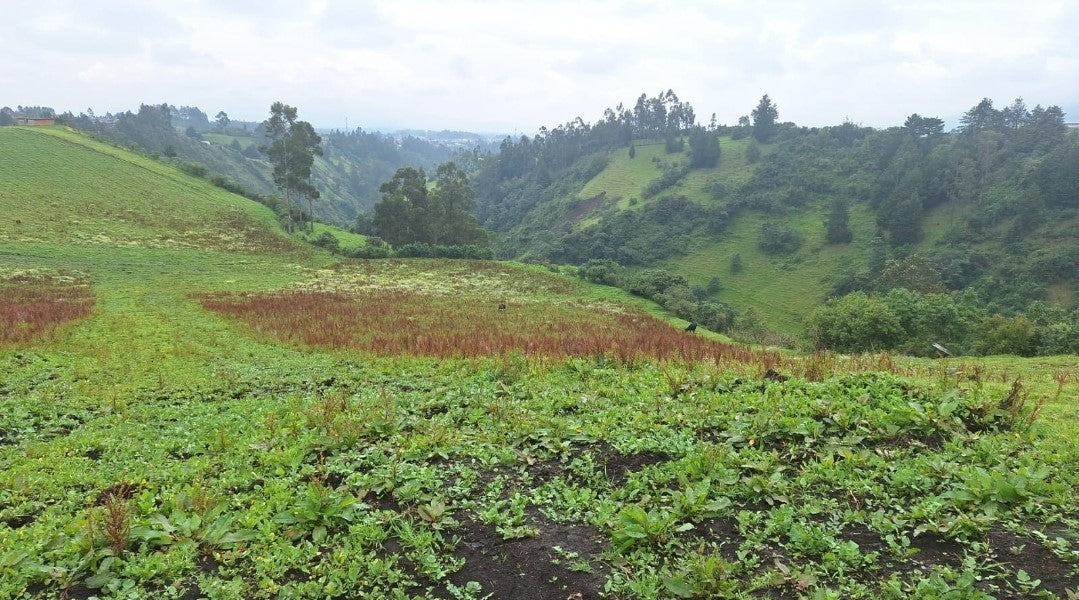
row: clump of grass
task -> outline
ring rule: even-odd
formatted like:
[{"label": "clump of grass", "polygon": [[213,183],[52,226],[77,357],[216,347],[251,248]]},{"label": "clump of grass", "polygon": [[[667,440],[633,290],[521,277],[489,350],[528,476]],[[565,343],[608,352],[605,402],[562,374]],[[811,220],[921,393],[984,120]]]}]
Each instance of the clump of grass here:
[{"label": "clump of grass", "polygon": [[310,346],[359,349],[382,355],[402,355],[459,358],[504,355],[515,351],[529,357],[607,357],[628,365],[645,358],[715,363],[731,362],[775,364],[780,360],[774,352],[719,342],[677,330],[640,311],[614,312],[580,302],[526,301],[512,302],[504,313],[496,311],[485,298],[419,295],[398,290],[356,292],[355,297],[339,293],[302,291],[244,295],[222,294],[202,296],[203,307],[245,322],[258,333]]}]

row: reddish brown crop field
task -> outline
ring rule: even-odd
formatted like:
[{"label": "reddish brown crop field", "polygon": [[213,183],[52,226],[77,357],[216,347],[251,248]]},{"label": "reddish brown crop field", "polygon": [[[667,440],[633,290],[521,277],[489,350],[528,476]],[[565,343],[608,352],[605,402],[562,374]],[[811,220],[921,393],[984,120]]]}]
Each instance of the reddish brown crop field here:
[{"label": "reddish brown crop field", "polygon": [[0,345],[14,345],[27,343],[51,335],[57,327],[67,322],[88,316],[93,306],[93,299],[89,285],[45,282],[39,279],[24,281],[11,281],[0,283]]},{"label": "reddish brown crop field", "polygon": [[670,359],[713,362],[733,361],[777,364],[779,356],[738,345],[726,344],[676,329],[642,312],[633,310],[618,312],[580,302],[566,301],[508,303],[504,313],[487,298],[424,295],[397,291],[369,291],[355,296],[325,292],[298,291],[262,294],[225,294],[201,296],[204,308],[240,320],[259,333],[303,345],[364,350],[383,355],[403,355],[445,357],[495,356],[516,351],[529,356],[563,357],[574,356],[605,356],[629,363],[641,358]]}]

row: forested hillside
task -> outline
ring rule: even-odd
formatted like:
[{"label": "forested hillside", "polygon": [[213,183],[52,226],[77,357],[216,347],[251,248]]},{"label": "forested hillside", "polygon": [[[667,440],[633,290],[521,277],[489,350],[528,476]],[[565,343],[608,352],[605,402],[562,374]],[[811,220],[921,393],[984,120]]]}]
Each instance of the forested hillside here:
[{"label": "forested hillside", "polygon": [[[968,111],[955,131],[945,132],[941,119],[912,114],[903,125],[880,130],[849,123],[812,129],[778,121],[778,110],[768,97],[736,126],[694,126],[694,109],[669,91],[652,98],[642,95],[632,110],[620,105],[591,126],[579,119],[527,139],[507,140],[476,176],[480,222],[506,236],[504,255],[573,264],[610,260],[602,277],[627,287],[646,269],[660,267],[685,280],[682,300],[730,304],[739,314],[730,326],[756,338],[786,338],[846,349],[893,347],[924,353],[926,337],[939,328],[912,331],[902,312],[911,308],[895,300],[886,310],[898,324],[877,337],[851,340],[826,330],[827,315],[813,314],[829,297],[860,291],[879,301],[894,288],[910,291],[914,305],[934,298],[955,315],[946,339],[965,351],[976,349],[978,330],[991,315],[1023,320],[1006,324],[1024,330],[1020,341],[996,349],[1021,353],[1073,349],[1079,330],[1074,309],[1079,274],[1079,134],[1069,133],[1058,106],[1027,108],[1021,99],[1000,110],[987,98]],[[1038,331],[1055,323],[1063,337],[1050,344]]]}]

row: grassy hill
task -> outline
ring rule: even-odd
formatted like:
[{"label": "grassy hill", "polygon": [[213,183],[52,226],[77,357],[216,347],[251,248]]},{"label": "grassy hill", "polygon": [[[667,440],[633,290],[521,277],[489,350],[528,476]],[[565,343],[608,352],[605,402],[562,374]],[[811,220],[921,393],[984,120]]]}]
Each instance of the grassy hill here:
[{"label": "grassy hill", "polygon": [[1062,597],[1079,586],[1076,421],[1074,357],[938,362],[874,356],[797,355],[741,346],[671,328],[653,304],[537,266],[471,261],[395,260],[344,262],[283,233],[268,210],[164,165],[62,130],[0,128],[0,324],[8,324],[0,337],[0,598],[626,598],[808,596],[866,598],[1021,596],[1043,592]]},{"label": "grassy hill", "polygon": [[82,135],[62,129],[39,130],[8,128],[0,131],[0,195],[6,206],[0,218],[0,239],[7,241],[158,248],[193,248],[252,253],[300,249],[277,230],[275,217],[268,209],[212,186],[209,182],[189,177],[173,167],[94,141]]}]

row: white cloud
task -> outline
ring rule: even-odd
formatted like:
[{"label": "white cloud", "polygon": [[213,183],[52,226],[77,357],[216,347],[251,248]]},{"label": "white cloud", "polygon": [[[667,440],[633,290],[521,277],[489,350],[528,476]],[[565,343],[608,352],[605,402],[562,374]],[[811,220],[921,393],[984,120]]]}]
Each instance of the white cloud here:
[{"label": "white cloud", "polygon": [[342,126],[347,115],[350,124],[530,131],[574,119],[596,120],[605,107],[670,88],[694,105],[702,121],[716,111],[719,121],[731,123],[751,109],[762,94],[768,92],[780,107],[780,118],[808,125],[833,124],[847,117],[867,125],[886,126],[900,123],[909,112],[954,117],[987,95],[1002,105],[1021,95],[1030,103],[1079,105],[1079,46],[1073,33],[1079,28],[1079,6],[1059,0],[948,2],[921,0],[884,4],[854,0],[825,0],[820,2],[526,1],[506,2],[417,0],[357,2],[342,0],[249,0],[177,2],[120,0],[85,3],[72,0],[15,1],[8,14],[36,14],[27,26],[0,31],[0,50],[6,58],[1,104],[50,104],[61,110],[126,110],[146,101],[197,105],[210,112],[224,109],[235,118],[262,119],[273,100],[290,101],[315,125]]}]

